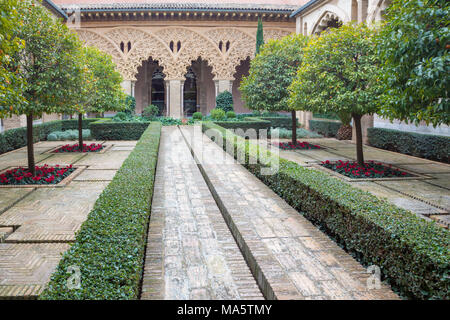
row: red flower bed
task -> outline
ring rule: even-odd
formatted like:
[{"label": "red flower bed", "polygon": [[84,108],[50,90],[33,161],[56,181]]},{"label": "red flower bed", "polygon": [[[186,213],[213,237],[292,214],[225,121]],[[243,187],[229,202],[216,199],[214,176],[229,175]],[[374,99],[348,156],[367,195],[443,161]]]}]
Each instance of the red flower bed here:
[{"label": "red flower bed", "polygon": [[[68,144],[61,147],[54,151],[56,153],[75,152],[80,152],[79,144],[70,145]],[[87,145],[88,144],[83,144],[83,152],[98,152],[100,151],[105,147],[101,144],[91,143],[93,144]]]},{"label": "red flower bed", "polygon": [[291,142],[278,142],[273,144],[283,150],[299,150],[318,149],[322,148],[320,146],[311,144],[307,142],[303,142],[297,141],[295,145]]},{"label": "red flower bed", "polygon": [[61,167],[58,165],[50,167],[47,165],[42,166],[36,166],[36,176],[33,177],[31,173],[27,168],[23,168],[21,167],[9,170],[1,174],[0,175],[0,185],[40,185],[57,184],[76,170],[70,165],[65,167]]},{"label": "red flower bed", "polygon": [[359,166],[357,162],[344,161],[340,160],[336,162],[331,162],[328,160],[323,161],[321,165],[338,173],[351,178],[378,178],[401,177],[412,177],[413,175],[395,168],[392,168],[392,165],[385,165],[379,162],[370,161],[365,163],[363,167]]}]

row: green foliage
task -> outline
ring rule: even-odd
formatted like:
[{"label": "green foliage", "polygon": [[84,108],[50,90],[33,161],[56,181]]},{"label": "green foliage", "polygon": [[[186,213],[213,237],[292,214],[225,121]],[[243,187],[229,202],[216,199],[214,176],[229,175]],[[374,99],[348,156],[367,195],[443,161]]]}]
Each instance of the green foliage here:
[{"label": "green foliage", "polygon": [[125,102],[125,112],[129,114],[135,114],[136,102],[136,101],[134,97],[130,95],[126,95]]},{"label": "green foliage", "polygon": [[272,175],[261,175],[261,168],[277,156],[267,151],[261,146],[226,132],[226,130],[210,122],[202,122],[202,130],[208,134],[224,140],[218,143],[235,156],[244,154],[246,159],[255,158],[257,154],[270,154],[256,163],[245,163],[245,167],[313,223],[319,226],[349,252],[365,265],[377,265],[392,285],[405,296],[418,299],[450,299],[449,291],[450,281],[448,274],[450,266],[450,235],[449,231],[419,217],[411,212],[397,207],[368,193],[354,187],[323,172],[303,167],[296,163],[279,158],[279,169]]},{"label": "green foliage", "polygon": [[141,121],[139,122],[126,121],[124,122],[113,122],[112,119],[105,119],[90,123],[89,128],[91,131],[92,138],[96,140],[139,140],[144,131],[146,130],[150,122]]},{"label": "green foliage", "polygon": [[216,108],[218,108],[223,110],[226,112],[235,110],[233,108],[233,99],[232,95],[229,91],[225,91],[220,93],[219,93],[216,98]]},{"label": "green foliage", "polygon": [[227,120],[220,121],[214,121],[215,124],[227,129],[232,129],[234,130],[239,129],[243,131],[242,134],[249,134],[252,132],[250,130],[255,130],[256,137],[260,137],[260,130],[265,130],[266,134],[270,136],[270,121],[263,120],[259,118],[253,117],[246,117],[238,121],[225,121]]},{"label": "green foliage", "polygon": [[368,128],[368,136],[369,144],[375,147],[401,153],[414,156],[443,162],[450,163],[450,137],[444,136],[417,133],[381,128]]},{"label": "green foliage", "polygon": [[[68,130],[64,131],[56,131],[52,132],[47,136],[47,140],[50,141],[76,140],[77,139],[79,134],[78,130]],[[89,139],[91,138],[91,134],[89,129],[83,129],[82,131],[83,139]]]},{"label": "green foliage", "polygon": [[211,118],[212,118],[216,120],[221,120],[225,119],[226,115],[224,110],[219,108],[216,108],[211,110]]},{"label": "green foliage", "polygon": [[[271,125],[271,127],[277,127],[289,129],[292,129],[292,121],[291,117],[283,116],[261,116],[260,119],[270,121]],[[297,120],[297,122],[297,128],[299,125]]]},{"label": "green foliage", "polygon": [[313,113],[313,118],[321,119],[338,120],[339,120],[338,116],[334,113],[333,112],[329,113]]},{"label": "green foliage", "polygon": [[150,105],[146,107],[145,107],[142,114],[143,117],[150,120],[158,116],[160,112],[159,107],[154,105]]},{"label": "green foliage", "polygon": [[326,137],[336,137],[338,131],[342,124],[341,122],[330,121],[322,120],[309,120],[309,126],[310,130],[318,133]]},{"label": "green foliage", "polygon": [[[153,122],[144,133],[133,151],[116,174],[113,180],[102,193],[96,202],[93,209],[77,234],[75,242],[64,255],[52,277],[50,282],[39,298],[45,300],[75,299],[84,300],[109,300],[138,299],[143,266],[155,173],[160,137],[161,125]],[[67,269],[74,265],[80,266],[81,276],[81,289],[69,289],[66,284],[71,274]]]},{"label": "green foliage", "polygon": [[[273,128],[272,126],[271,131],[271,136],[273,137],[277,136],[279,138],[288,139],[292,138],[292,131],[282,127]],[[306,130],[307,129],[301,128],[297,128],[296,132],[297,134],[297,138],[322,138],[323,136],[314,132]]]},{"label": "green foliage", "polygon": [[393,0],[387,11],[385,24],[378,38],[378,47],[381,61],[383,61],[381,74],[386,93],[381,100],[384,104],[380,114],[391,119],[398,119],[418,123],[422,120],[435,126],[441,124],[450,124],[450,102],[449,98],[450,76],[450,32],[449,28],[450,20],[450,2],[446,0]]},{"label": "green foliage", "polygon": [[236,117],[236,113],[233,111],[230,111],[226,112],[226,118],[231,119],[237,118]]},{"label": "green foliage", "polygon": [[261,48],[264,44],[263,26],[261,18],[258,18],[258,22],[256,40],[256,54],[257,56],[260,52]]},{"label": "green foliage", "polygon": [[195,112],[194,114],[193,112],[192,119],[197,120],[202,120],[203,118],[203,116],[201,112]]},{"label": "green foliage", "polygon": [[301,35],[294,34],[278,40],[270,40],[263,48],[262,52],[255,57],[251,62],[250,70],[248,76],[243,78],[239,89],[242,94],[242,98],[248,108],[252,110],[266,111],[286,111],[291,110],[288,104],[289,93],[288,88],[291,84],[295,76],[296,71],[302,60],[303,50],[307,43],[307,38]]}]

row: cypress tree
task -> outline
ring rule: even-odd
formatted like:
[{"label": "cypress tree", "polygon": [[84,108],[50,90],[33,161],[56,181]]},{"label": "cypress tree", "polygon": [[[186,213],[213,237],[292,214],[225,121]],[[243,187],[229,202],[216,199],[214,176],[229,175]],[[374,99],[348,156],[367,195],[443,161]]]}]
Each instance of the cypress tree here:
[{"label": "cypress tree", "polygon": [[258,18],[258,23],[256,41],[256,54],[259,54],[260,52],[260,47],[264,44],[263,33],[263,27],[261,18]]}]

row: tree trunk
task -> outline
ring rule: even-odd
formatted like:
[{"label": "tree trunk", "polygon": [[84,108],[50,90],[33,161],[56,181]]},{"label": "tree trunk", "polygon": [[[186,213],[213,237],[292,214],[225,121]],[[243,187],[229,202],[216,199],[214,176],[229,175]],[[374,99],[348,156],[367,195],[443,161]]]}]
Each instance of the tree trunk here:
[{"label": "tree trunk", "polygon": [[297,141],[297,126],[296,111],[291,111],[292,119],[292,143],[295,145]]},{"label": "tree trunk", "polygon": [[356,135],[356,145],[357,157],[357,161],[360,166],[364,166],[364,158],[363,151],[362,134],[361,121],[362,115],[353,114],[352,115],[354,122],[355,129]]},{"label": "tree trunk", "polygon": [[83,117],[81,113],[78,116],[78,123],[79,145],[79,152],[83,152],[83,138],[82,125],[82,121]]},{"label": "tree trunk", "polygon": [[27,124],[27,147],[28,165],[28,169],[32,174],[34,177],[36,174],[35,164],[34,151],[33,130],[33,116],[34,115],[30,114],[26,116]]}]

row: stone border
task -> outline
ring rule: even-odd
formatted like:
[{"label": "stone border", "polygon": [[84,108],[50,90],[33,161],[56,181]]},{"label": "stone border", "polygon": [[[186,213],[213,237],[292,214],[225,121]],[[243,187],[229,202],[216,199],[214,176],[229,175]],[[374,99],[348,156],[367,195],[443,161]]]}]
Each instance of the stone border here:
[{"label": "stone border", "polygon": [[[380,181],[396,181],[411,180],[415,180],[436,179],[433,177],[431,177],[424,174],[420,174],[409,170],[399,168],[393,165],[392,168],[401,170],[410,174],[414,176],[410,177],[402,177],[380,178],[350,178],[345,176],[330,169],[324,167],[319,164],[323,161],[316,161],[314,162],[310,162],[310,167],[323,171],[332,175],[342,180],[349,182],[365,182],[369,181],[373,182]],[[382,163],[384,165],[390,165],[387,163],[376,160],[376,162]],[[339,161],[330,161],[331,165],[336,163]],[[366,161],[372,161],[371,159]]]},{"label": "stone border", "polygon": [[[76,166],[76,165],[72,167],[76,170],[57,184],[41,185],[29,185],[31,184],[25,185],[0,185],[0,189],[7,188],[61,188],[66,186],[75,178],[84,171],[87,167],[88,166]],[[5,172],[11,169],[17,168],[19,167],[13,166],[12,167],[8,167],[0,172],[0,174]]]},{"label": "stone border", "polygon": [[55,152],[55,151],[63,146],[64,145],[60,145],[50,149],[46,151],[41,153],[42,154],[50,154],[54,155],[67,154],[100,154],[104,153],[110,149],[115,145],[111,144],[104,144],[104,142],[100,143],[98,143],[103,145],[103,149],[101,151],[97,152]]}]

